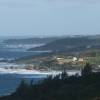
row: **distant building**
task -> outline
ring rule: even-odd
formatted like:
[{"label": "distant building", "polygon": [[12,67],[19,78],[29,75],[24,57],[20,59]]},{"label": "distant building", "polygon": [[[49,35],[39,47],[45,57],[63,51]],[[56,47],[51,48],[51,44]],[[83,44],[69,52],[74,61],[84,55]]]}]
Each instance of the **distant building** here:
[{"label": "distant building", "polygon": [[77,57],[73,57],[73,60],[72,61],[74,62],[78,60],[78,58]]},{"label": "distant building", "polygon": [[85,60],[83,58],[78,58],[80,59],[77,61],[82,62]]},{"label": "distant building", "polygon": [[70,57],[66,58],[56,58],[56,61],[60,64],[70,63],[75,62],[84,62],[84,59],[82,58],[73,57]]},{"label": "distant building", "polygon": [[33,70],[34,69],[34,65],[29,64],[28,67],[27,65],[25,69],[29,70]]},{"label": "distant building", "polygon": [[100,65],[97,66],[100,68]]},{"label": "distant building", "polygon": [[60,64],[68,63],[73,61],[73,59],[69,58],[64,59],[66,58],[57,58],[57,62]]},{"label": "distant building", "polygon": [[57,60],[63,60],[65,58],[57,58]]}]

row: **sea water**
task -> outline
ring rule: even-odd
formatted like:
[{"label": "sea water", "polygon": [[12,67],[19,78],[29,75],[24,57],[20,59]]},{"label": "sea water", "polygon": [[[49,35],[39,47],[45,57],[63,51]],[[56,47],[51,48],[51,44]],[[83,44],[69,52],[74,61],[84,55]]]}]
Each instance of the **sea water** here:
[{"label": "sea water", "polygon": [[[23,79],[29,82],[31,80],[33,80],[34,83],[43,78],[41,77],[35,77],[38,75],[28,74],[30,75],[26,74],[22,74],[10,73],[4,73],[0,72],[0,96],[4,95],[8,95],[14,92],[19,85],[22,79],[23,81]],[[25,49],[27,48],[23,49],[24,47],[22,48],[15,48],[15,46],[13,47],[10,46],[10,47],[6,44],[2,43],[2,41],[0,41],[0,68],[13,66],[17,66],[17,64],[13,63],[8,63],[9,60],[13,60],[19,58],[29,56],[40,54],[42,52],[36,52],[28,51]],[[25,65],[20,65],[23,66]],[[18,47],[17,45],[16,47]]]}]

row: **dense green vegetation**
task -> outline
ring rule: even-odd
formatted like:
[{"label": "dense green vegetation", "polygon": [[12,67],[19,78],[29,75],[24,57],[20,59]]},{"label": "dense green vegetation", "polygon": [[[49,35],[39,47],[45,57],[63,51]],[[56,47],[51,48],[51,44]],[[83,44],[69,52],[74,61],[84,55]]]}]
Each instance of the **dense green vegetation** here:
[{"label": "dense green vegetation", "polygon": [[98,72],[96,73],[92,72],[92,69],[90,64],[86,64],[86,65],[82,71],[82,76],[77,75],[73,76],[68,76],[66,72],[64,70],[61,75],[58,75],[54,77],[51,76],[44,80],[44,81],[34,85],[32,84],[32,80],[30,84],[31,85],[26,84],[23,80],[20,85],[16,91],[16,92],[9,96],[3,97],[0,98],[0,100],[100,100],[100,73]]},{"label": "dense green vegetation", "polygon": [[70,52],[81,51],[91,49],[100,49],[100,38],[86,37],[71,37],[69,38],[70,37],[67,38],[59,39],[46,44],[46,45],[34,48],[30,49],[31,50],[40,50],[44,51],[45,50],[60,51],[65,51]]}]

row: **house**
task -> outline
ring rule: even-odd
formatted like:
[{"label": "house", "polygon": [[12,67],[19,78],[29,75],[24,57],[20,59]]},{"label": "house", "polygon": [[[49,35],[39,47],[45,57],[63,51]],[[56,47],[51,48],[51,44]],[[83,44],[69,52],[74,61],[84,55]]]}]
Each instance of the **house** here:
[{"label": "house", "polygon": [[29,64],[28,67],[27,65],[25,69],[29,70],[33,70],[34,69],[34,65]]},{"label": "house", "polygon": [[78,58],[77,57],[73,57],[73,60],[72,61],[74,62],[78,60]]},{"label": "house", "polygon": [[63,60],[65,58],[57,58],[57,60]]},{"label": "house", "polygon": [[58,58],[56,59],[59,64],[62,64],[72,62],[74,60],[71,58]]},{"label": "house", "polygon": [[85,60],[83,58],[78,58],[80,59],[77,61],[82,62]]}]

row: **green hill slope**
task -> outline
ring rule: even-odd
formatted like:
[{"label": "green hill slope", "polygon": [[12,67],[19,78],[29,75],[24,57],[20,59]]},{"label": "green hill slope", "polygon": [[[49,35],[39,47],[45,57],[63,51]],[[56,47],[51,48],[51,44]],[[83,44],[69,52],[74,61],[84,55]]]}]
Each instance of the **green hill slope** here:
[{"label": "green hill slope", "polygon": [[92,38],[88,37],[90,38],[86,37],[71,37],[69,38],[65,38],[56,40],[46,44],[46,45],[34,48],[32,48],[29,50],[38,51],[36,50],[42,51],[46,50],[57,51],[77,51],[89,49],[100,49],[100,38]]}]

